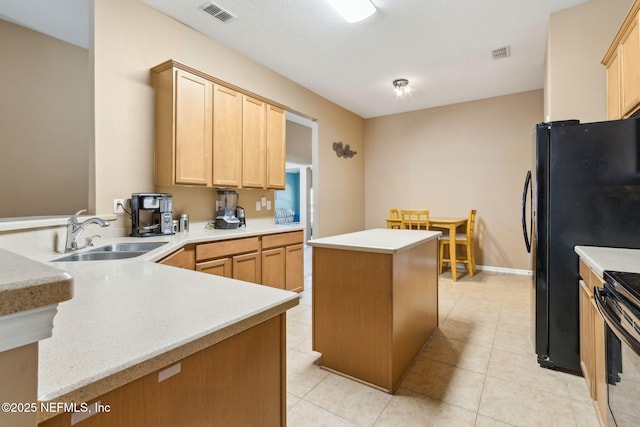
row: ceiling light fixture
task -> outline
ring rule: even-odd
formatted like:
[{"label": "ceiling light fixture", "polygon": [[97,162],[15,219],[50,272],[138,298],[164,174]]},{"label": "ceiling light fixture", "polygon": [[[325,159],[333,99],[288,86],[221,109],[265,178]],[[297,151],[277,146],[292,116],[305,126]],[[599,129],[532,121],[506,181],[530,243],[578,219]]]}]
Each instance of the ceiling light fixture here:
[{"label": "ceiling light fixture", "polygon": [[410,87],[408,86],[409,82],[407,79],[398,79],[393,81],[393,85],[395,94],[399,97],[410,92]]},{"label": "ceiling light fixture", "polygon": [[360,21],[370,16],[376,12],[376,9],[370,0],[326,0],[348,23],[352,23]]}]

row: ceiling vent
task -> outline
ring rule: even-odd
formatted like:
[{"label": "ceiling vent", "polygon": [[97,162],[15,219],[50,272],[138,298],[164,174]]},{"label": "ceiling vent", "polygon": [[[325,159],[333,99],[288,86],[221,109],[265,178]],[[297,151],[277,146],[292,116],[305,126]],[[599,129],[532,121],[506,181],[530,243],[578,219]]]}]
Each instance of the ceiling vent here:
[{"label": "ceiling vent", "polygon": [[510,50],[509,46],[505,46],[494,50],[492,51],[491,52],[493,59],[498,59],[505,58],[510,56]]},{"label": "ceiling vent", "polygon": [[211,15],[217,19],[225,23],[237,18],[234,14],[225,9],[218,5],[212,2],[210,2],[200,7],[203,11]]}]

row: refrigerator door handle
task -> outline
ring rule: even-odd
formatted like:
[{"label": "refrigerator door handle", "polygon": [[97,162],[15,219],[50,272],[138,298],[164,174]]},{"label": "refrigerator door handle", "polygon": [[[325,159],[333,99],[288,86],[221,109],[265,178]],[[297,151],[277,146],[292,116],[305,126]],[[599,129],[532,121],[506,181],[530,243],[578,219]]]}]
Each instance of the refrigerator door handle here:
[{"label": "refrigerator door handle", "polygon": [[[522,197],[522,226],[524,239],[526,248],[528,253],[532,252],[531,251],[531,242],[529,234],[529,230],[527,229],[526,218],[527,192],[528,188],[532,195],[532,188],[530,187],[532,184],[531,179],[532,181],[531,171],[528,171],[525,180]],[[529,228],[532,229],[532,227]]]}]

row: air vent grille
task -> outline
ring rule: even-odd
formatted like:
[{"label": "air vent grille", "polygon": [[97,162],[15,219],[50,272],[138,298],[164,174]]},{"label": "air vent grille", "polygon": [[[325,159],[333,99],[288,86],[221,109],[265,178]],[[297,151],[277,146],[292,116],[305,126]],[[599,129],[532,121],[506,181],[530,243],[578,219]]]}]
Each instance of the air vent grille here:
[{"label": "air vent grille", "polygon": [[492,51],[491,52],[493,59],[498,59],[505,58],[510,56],[510,48],[509,46],[505,46],[494,50]]},{"label": "air vent grille", "polygon": [[218,5],[212,2],[202,5],[201,9],[205,12],[211,15],[217,19],[225,23],[230,21],[236,18],[234,14],[229,11],[224,9]]}]

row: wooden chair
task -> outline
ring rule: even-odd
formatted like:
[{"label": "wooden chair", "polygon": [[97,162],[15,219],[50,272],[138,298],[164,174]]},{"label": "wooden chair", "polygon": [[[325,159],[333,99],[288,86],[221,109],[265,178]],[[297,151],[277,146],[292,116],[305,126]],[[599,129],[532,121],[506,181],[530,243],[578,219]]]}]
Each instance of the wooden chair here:
[{"label": "wooden chair", "polygon": [[392,229],[397,228],[401,228],[401,219],[399,210],[395,208],[393,208],[389,210],[389,215],[387,219],[387,228]]},{"label": "wooden chair", "polygon": [[429,230],[429,210],[401,210],[400,214],[402,222],[402,229]]},{"label": "wooden chair", "polygon": [[[466,263],[470,276],[473,277],[476,271],[475,254],[475,238],[474,233],[476,214],[476,209],[470,210],[465,233],[456,233],[456,239],[455,244],[466,247],[464,251],[457,251],[456,262]],[[445,246],[452,244],[448,235],[444,235],[440,238],[439,245],[440,252],[439,267],[439,273],[443,273],[443,265],[445,262],[449,263],[451,262],[450,258],[445,258]]]}]

